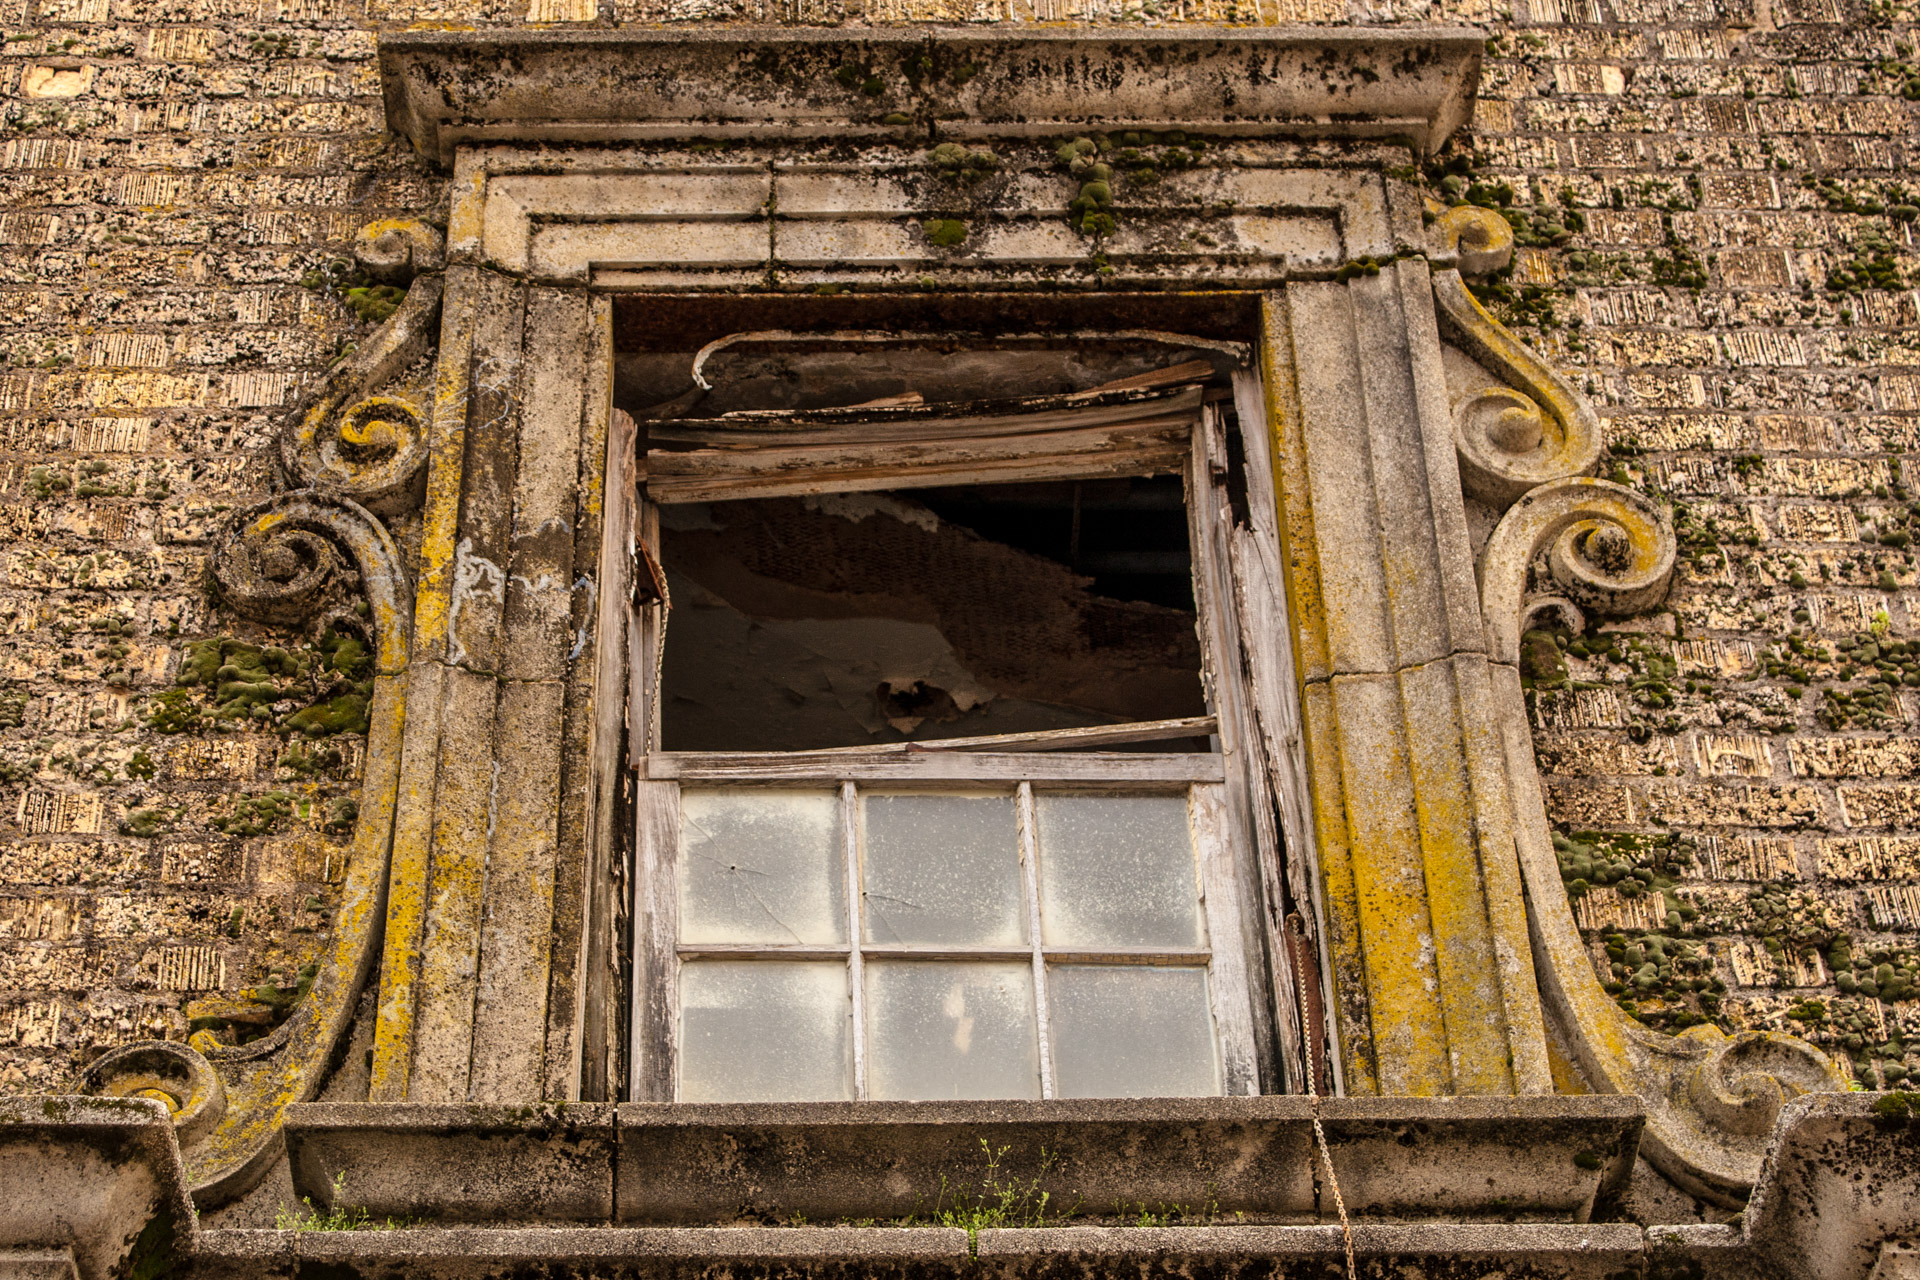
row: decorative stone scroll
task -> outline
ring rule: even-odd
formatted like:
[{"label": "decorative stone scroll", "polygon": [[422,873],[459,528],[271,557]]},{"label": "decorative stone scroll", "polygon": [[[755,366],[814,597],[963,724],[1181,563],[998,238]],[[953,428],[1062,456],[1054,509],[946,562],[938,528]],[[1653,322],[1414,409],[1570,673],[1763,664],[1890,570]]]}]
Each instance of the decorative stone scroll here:
[{"label": "decorative stone scroll", "polygon": [[1648,612],[1666,597],[1676,561],[1676,539],[1666,512],[1635,490],[1583,476],[1599,457],[1599,421],[1590,403],[1477,304],[1461,277],[1498,271],[1510,258],[1514,239],[1506,220],[1490,210],[1460,206],[1440,216],[1438,260],[1455,264],[1433,274],[1438,319],[1449,338],[1508,385],[1469,392],[1451,406],[1462,484],[1468,495],[1506,511],[1480,554],[1479,583],[1497,708],[1515,810],[1515,836],[1526,897],[1528,929],[1542,1001],[1593,1088],[1641,1097],[1649,1113],[1642,1149],[1661,1172],[1694,1194],[1731,1207],[1741,1204],[1757,1177],[1779,1108],[1794,1095],[1846,1088],[1846,1080],[1820,1050],[1792,1036],[1754,1031],[1729,1037],[1708,1023],[1671,1037],[1634,1021],[1605,993],[1582,940],[1555,859],[1519,673],[1520,644],[1525,628],[1548,617],[1578,633],[1589,616],[1626,617]]},{"label": "decorative stone scroll", "polygon": [[1484,388],[1458,397],[1452,406],[1454,435],[1463,485],[1468,495],[1502,510],[1541,482],[1590,472],[1602,446],[1598,418],[1589,402],[1482,308],[1466,286],[1462,275],[1482,275],[1505,266],[1513,247],[1513,231],[1504,218],[1490,210],[1461,205],[1441,216],[1437,226],[1455,266],[1433,272],[1433,291],[1442,331],[1508,386]]},{"label": "decorative stone scroll", "polygon": [[430,402],[422,361],[435,347],[443,290],[444,250],[439,232],[417,221],[389,220],[368,225],[359,235],[354,250],[359,265],[373,278],[408,287],[397,311],[303,404],[282,432],[280,454],[282,469],[291,483],[349,497],[380,515],[393,515],[417,505],[423,495]]},{"label": "decorative stone scroll", "polygon": [[[193,1196],[204,1207],[251,1190],[279,1153],[276,1138],[284,1108],[313,1097],[378,958],[397,789],[413,594],[398,549],[379,518],[356,495],[394,509],[417,483],[424,459],[422,413],[411,399],[370,393],[427,352],[439,306],[439,280],[416,275],[406,302],[290,422],[282,438],[286,474],[309,486],[269,498],[234,514],[211,552],[210,573],[219,596],[238,613],[270,624],[350,631],[362,637],[375,660],[366,760],[340,906],[311,988],[283,1023],[261,1039],[242,1045],[225,1045],[208,1032],[196,1033],[187,1043],[141,1042],[119,1048],[94,1062],[75,1087],[81,1094],[148,1097],[164,1102],[172,1116]],[[390,278],[438,261],[438,236],[418,224],[375,224],[358,246],[363,265]]]},{"label": "decorative stone scroll", "polygon": [[[1537,487],[1508,509],[1483,551],[1480,568],[1483,607],[1516,810],[1516,838],[1526,894],[1529,931],[1542,998],[1590,1085],[1605,1091],[1640,1096],[1649,1112],[1642,1149],[1659,1170],[1688,1191],[1729,1207],[1740,1205],[1757,1177],[1774,1120],[1786,1100],[1803,1093],[1846,1088],[1846,1080],[1821,1051],[1795,1037],[1753,1031],[1729,1038],[1709,1023],[1669,1037],[1631,1019],[1603,990],[1578,931],[1555,858],[1519,678],[1519,651],[1524,617],[1552,605],[1564,620],[1570,606],[1601,617],[1643,613],[1664,598],[1675,564],[1676,540],[1666,515],[1642,494],[1610,482],[1570,477]],[[1542,557],[1557,595],[1527,598],[1528,577]]]}]

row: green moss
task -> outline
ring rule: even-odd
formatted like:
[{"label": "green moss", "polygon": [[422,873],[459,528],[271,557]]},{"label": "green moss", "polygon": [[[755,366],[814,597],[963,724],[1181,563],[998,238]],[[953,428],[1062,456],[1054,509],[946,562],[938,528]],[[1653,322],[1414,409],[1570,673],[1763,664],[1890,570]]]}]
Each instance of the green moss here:
[{"label": "green moss", "polygon": [[326,819],[323,825],[327,831],[337,834],[345,834],[351,832],[358,816],[359,810],[357,801],[349,797],[338,797],[329,802]]},{"label": "green moss", "polygon": [[[248,644],[229,637],[199,641],[186,645],[176,684],[183,687],[161,697],[167,701],[167,715],[176,720],[188,715],[223,721],[246,720],[312,736],[343,732],[361,733],[367,730],[366,710],[372,694],[371,656],[358,636],[329,630],[304,651]],[[211,689],[206,705],[194,704],[183,691],[195,687]],[[276,720],[275,707],[290,701],[300,706]]]},{"label": "green moss", "polygon": [[295,799],[290,793],[283,791],[269,791],[256,796],[250,796],[243,793],[234,799],[231,809],[225,816],[210,820],[209,827],[230,836],[242,838],[265,834],[273,829],[281,819],[292,816]]},{"label": "green moss", "polygon": [[1889,1120],[1920,1120],[1920,1092],[1901,1091],[1897,1090],[1888,1092],[1873,1103],[1872,1110],[1875,1115]]},{"label": "green moss", "polygon": [[369,728],[369,698],[359,693],[348,693],[310,706],[287,717],[283,722],[283,728],[313,737],[339,733],[365,734]]},{"label": "green moss", "polygon": [[956,219],[930,219],[925,224],[925,230],[929,241],[937,247],[946,248],[954,248],[965,242],[968,236],[968,228],[964,222]]},{"label": "green moss", "polygon": [[958,143],[946,142],[935,146],[926,157],[927,163],[937,171],[974,181],[1000,168],[999,158],[989,149],[970,149]]},{"label": "green moss", "polygon": [[370,285],[345,289],[343,296],[347,307],[362,320],[372,323],[381,323],[393,315],[405,298],[407,290],[395,286],[385,285]]},{"label": "green moss", "polygon": [[1563,686],[1567,681],[1569,673],[1560,645],[1560,639],[1551,631],[1535,629],[1524,633],[1521,643],[1520,666],[1523,687],[1551,688]]},{"label": "green moss", "polygon": [[139,838],[151,838],[172,830],[175,814],[165,810],[150,808],[140,808],[129,811],[125,820],[119,824],[119,833]]},{"label": "green moss", "polygon": [[161,692],[153,697],[149,703],[146,720],[149,727],[162,734],[176,734],[198,730],[202,721],[200,710],[185,690],[175,689]]},{"label": "green moss", "polygon": [[191,643],[185,648],[179,672],[176,676],[176,684],[184,686],[211,684],[223,660],[221,650],[222,642],[219,638]]}]

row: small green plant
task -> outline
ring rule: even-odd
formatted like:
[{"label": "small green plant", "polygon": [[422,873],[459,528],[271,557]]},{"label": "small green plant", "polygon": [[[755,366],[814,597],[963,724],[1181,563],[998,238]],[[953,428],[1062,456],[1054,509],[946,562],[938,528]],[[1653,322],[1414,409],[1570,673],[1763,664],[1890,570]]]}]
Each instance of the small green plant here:
[{"label": "small green plant", "polygon": [[[1040,1170],[1029,1180],[1003,1174],[1002,1163],[1008,1147],[993,1148],[984,1138],[978,1141],[987,1163],[977,1191],[965,1191],[942,1174],[940,1190],[927,1220],[936,1225],[964,1229],[968,1236],[970,1254],[977,1255],[977,1238],[980,1230],[1048,1227],[1052,1193],[1041,1188],[1041,1182],[1056,1165],[1056,1156],[1042,1148]],[[918,1214],[907,1219],[902,1225],[918,1225]],[[1055,1223],[1061,1216],[1071,1216],[1075,1209],[1069,1209],[1065,1215],[1052,1214]]]},{"label": "small green plant", "polygon": [[283,1205],[276,1210],[275,1225],[276,1230],[297,1232],[395,1230],[410,1226],[410,1220],[389,1217],[376,1220],[364,1206],[347,1208],[343,1200],[346,1175],[344,1171],[335,1175],[331,1184],[331,1208],[323,1211],[314,1206],[310,1197],[302,1197],[302,1208],[290,1210]]}]

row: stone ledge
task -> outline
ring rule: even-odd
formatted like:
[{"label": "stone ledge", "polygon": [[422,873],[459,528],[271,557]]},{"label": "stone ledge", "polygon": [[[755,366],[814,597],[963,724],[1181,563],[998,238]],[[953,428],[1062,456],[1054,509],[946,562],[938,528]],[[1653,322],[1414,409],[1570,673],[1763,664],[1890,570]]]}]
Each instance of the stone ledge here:
[{"label": "stone ledge", "polygon": [[[1074,1206],[1096,1219],[1124,1205],[1272,1221],[1320,1221],[1327,1214],[1311,1129],[1316,1104],[1302,1096],[1176,1100],[1060,1100],[1049,1102],[567,1106],[518,1109],[449,1106],[313,1104],[290,1109],[286,1141],[296,1189],[324,1206],[342,1173],[347,1202],[380,1217],[429,1218],[438,1222],[602,1222],[717,1225],[738,1222],[900,1219],[933,1211],[943,1188],[974,1191],[985,1174],[985,1150],[997,1151],[1002,1180],[1040,1180],[1057,1213]],[[1331,1099],[1317,1104],[1350,1214],[1362,1219],[1581,1220],[1634,1159],[1642,1118],[1638,1100],[1620,1097]]]},{"label": "stone ledge", "polygon": [[[1336,1274],[1345,1255],[1340,1227],[1218,1227],[982,1230],[973,1238],[953,1228],[414,1229],[386,1232],[209,1231],[202,1234],[191,1272],[196,1280],[236,1277],[389,1277],[399,1268],[416,1280],[531,1273],[546,1277],[680,1277],[720,1273],[733,1277],[900,1277],[1170,1274],[1227,1278]],[[1357,1226],[1353,1245],[1366,1275],[1385,1277],[1479,1277],[1504,1267],[1506,1274],[1593,1280],[1637,1267],[1645,1247],[1638,1227],[1487,1224]]]},{"label": "stone ledge", "polygon": [[121,1273],[136,1253],[160,1251],[190,1232],[195,1218],[186,1190],[186,1177],[167,1110],[161,1103],[144,1098],[55,1096],[0,1100],[0,1274],[23,1277],[66,1275],[95,1280]]},{"label": "stone ledge", "polygon": [[[1404,136],[1430,152],[1470,118],[1484,36],[1466,27],[1411,27],[1403,29],[1268,27],[1042,31],[757,29],[630,31],[405,32],[382,35],[379,55],[388,122],[426,156],[446,165],[461,144],[508,141],[594,143],[675,138],[863,138],[923,145],[932,137],[1049,136],[1081,129],[1176,129],[1214,135],[1373,138]],[[927,92],[909,84],[902,67],[915,54],[924,55]]]}]

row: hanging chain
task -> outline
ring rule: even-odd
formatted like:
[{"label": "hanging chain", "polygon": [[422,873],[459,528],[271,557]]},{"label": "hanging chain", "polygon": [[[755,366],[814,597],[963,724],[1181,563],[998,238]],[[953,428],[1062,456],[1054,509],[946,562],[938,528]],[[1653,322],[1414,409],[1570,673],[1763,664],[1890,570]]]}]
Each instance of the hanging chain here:
[{"label": "hanging chain", "polygon": [[[1358,1280],[1351,1226],[1337,1178],[1319,1113],[1319,1082],[1313,1043],[1305,1041],[1308,1088],[1314,1133],[1318,1150],[1324,1164],[1340,1222],[1345,1250],[1348,1280]],[[1302,1033],[1310,1033],[1312,1025],[1305,987],[1300,975],[1296,956],[1294,983],[1300,1009]]]}]

